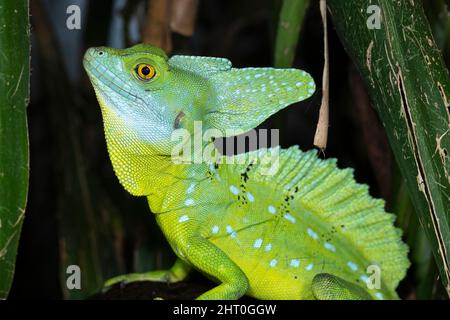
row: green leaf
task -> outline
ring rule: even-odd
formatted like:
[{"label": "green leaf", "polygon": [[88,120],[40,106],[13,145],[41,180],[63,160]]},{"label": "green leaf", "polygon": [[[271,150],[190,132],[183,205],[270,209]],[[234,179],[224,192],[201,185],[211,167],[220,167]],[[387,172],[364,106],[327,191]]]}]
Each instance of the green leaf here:
[{"label": "green leaf", "polygon": [[299,37],[300,32],[304,17],[309,5],[309,0],[283,0],[282,7],[280,13],[276,37],[274,61],[274,66],[280,68],[286,68],[292,66]]},{"label": "green leaf", "polygon": [[[413,0],[389,1],[358,0],[352,1],[329,0],[328,5],[337,31],[351,57],[363,76],[374,104],[386,129],[390,143],[400,170],[405,180],[419,220],[429,239],[443,284],[449,294],[450,264],[450,183],[449,179],[450,165],[449,159],[450,137],[449,127],[450,115],[450,79],[441,54],[434,41],[429,24],[425,16],[421,1]],[[381,29],[368,28],[367,20],[377,13],[368,11],[369,5],[377,5],[381,11]]]},{"label": "green leaf", "polygon": [[394,207],[394,212],[396,212],[398,217],[397,222],[404,232],[410,251],[410,257],[414,267],[415,293],[417,299],[430,299],[434,298],[433,293],[434,280],[438,277],[437,272],[433,259],[431,247],[423,229],[420,227],[419,222],[415,213],[413,205],[408,193],[404,179],[398,174],[398,168],[395,168],[395,174],[398,181],[396,191],[396,199]]},{"label": "green leaf", "polygon": [[30,57],[28,11],[28,0],[1,0],[0,5],[0,299],[6,298],[10,288],[14,273],[15,261],[22,223],[24,216],[28,186],[28,171],[29,167],[27,122],[26,117],[26,107],[28,103],[29,89],[29,61]]},{"label": "green leaf", "polygon": [[427,16],[436,42],[439,48],[444,48],[449,35],[450,29],[448,12],[448,8],[444,0],[435,0],[433,1],[424,1],[424,6],[425,12]]}]

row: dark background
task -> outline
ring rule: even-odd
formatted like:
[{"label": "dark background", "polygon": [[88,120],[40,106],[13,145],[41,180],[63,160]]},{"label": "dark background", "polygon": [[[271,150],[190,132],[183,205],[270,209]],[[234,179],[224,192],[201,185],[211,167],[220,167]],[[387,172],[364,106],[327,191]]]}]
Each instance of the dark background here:
[{"label": "dark background", "polygon": [[[32,41],[32,73],[31,102],[28,108],[31,161],[30,189],[26,216],[19,247],[16,274],[10,295],[11,299],[36,298],[48,299],[71,298],[86,298],[98,291],[102,282],[115,274],[168,267],[175,258],[148,210],[145,198],[134,198],[124,191],[115,177],[107,154],[99,108],[81,62],[83,53],[88,47],[104,45],[122,47],[142,41],[142,30],[147,22],[147,1],[81,1],[31,0]],[[387,200],[387,210],[394,210],[397,199],[397,191],[401,182],[391,156],[390,149],[376,114],[369,103],[364,85],[348,58],[331,25],[329,31],[331,76],[330,123],[328,146],[323,156],[337,158],[339,167],[354,167],[356,181],[369,184],[371,195]],[[262,66],[273,66],[274,43],[281,1],[241,0],[200,0],[193,35],[187,36],[171,33],[172,53],[224,57],[230,59],[235,67]],[[261,127],[280,128],[282,146],[299,145],[302,150],[311,149],[321,100],[321,84],[323,61],[322,25],[317,1],[312,1],[300,34],[297,52],[293,66],[307,71],[312,74],[318,86],[316,94],[309,100],[290,106],[264,123]],[[418,257],[421,264],[412,268],[400,288],[402,298],[416,298],[417,274],[421,266],[431,281],[426,293],[429,297],[436,296],[439,289],[434,263],[426,248],[426,240],[421,240],[425,248]],[[79,264],[83,271],[83,290],[78,292],[64,290],[65,268],[71,264]],[[82,12],[82,30],[67,30],[65,23],[67,18],[66,7],[71,4],[79,4]],[[409,212],[400,222],[408,237],[408,226],[416,224],[414,212]],[[131,32],[127,34],[117,23],[121,19],[132,22]],[[191,282],[193,286],[210,283],[199,275],[194,275]],[[132,286],[128,294],[142,290],[137,286]],[[113,6],[124,3],[124,8],[120,10]],[[172,297],[177,297],[176,290],[172,287]],[[154,290],[166,290],[160,286]]]}]

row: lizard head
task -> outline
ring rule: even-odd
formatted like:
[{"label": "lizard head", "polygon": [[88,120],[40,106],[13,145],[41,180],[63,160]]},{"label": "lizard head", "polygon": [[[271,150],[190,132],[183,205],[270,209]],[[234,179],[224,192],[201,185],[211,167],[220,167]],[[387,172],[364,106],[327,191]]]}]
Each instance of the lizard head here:
[{"label": "lizard head", "polygon": [[88,49],[84,57],[84,66],[92,83],[102,110],[105,129],[107,139],[114,137],[115,141],[121,144],[122,148],[132,147],[136,144],[144,144],[148,147],[152,147],[157,153],[166,153],[169,148],[170,137],[172,130],[169,111],[164,103],[161,103],[162,96],[169,77],[168,59],[165,53],[159,48],[149,45],[137,45],[127,49],[118,49],[102,47]]},{"label": "lizard head", "polygon": [[159,48],[149,45],[137,45],[127,49],[116,49],[104,47],[90,48],[85,54],[83,63],[94,89],[101,108],[106,139],[110,158],[117,176],[126,190],[135,195],[148,194],[150,181],[145,173],[154,162],[154,157],[169,155],[171,150],[171,135],[177,114],[168,107],[166,94],[170,85],[170,73],[166,54]]}]

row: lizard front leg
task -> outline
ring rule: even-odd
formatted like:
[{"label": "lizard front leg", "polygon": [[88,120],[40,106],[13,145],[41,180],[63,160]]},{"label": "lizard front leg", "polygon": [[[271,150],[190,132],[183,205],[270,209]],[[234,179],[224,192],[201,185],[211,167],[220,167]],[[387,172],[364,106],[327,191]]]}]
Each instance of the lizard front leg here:
[{"label": "lizard front leg", "polygon": [[202,300],[226,300],[237,299],[243,296],[247,291],[249,287],[249,283],[247,278],[243,271],[220,249],[206,239],[201,237],[194,237],[188,241],[183,253],[185,257],[195,268],[208,275],[221,284],[199,296],[197,299]]},{"label": "lizard front leg", "polygon": [[104,290],[106,290],[115,284],[120,283],[127,283],[141,281],[151,281],[172,283],[181,281],[186,278],[192,268],[181,259],[177,259],[173,266],[167,270],[158,270],[142,273],[134,273],[118,276],[110,279],[105,282],[104,286]]}]

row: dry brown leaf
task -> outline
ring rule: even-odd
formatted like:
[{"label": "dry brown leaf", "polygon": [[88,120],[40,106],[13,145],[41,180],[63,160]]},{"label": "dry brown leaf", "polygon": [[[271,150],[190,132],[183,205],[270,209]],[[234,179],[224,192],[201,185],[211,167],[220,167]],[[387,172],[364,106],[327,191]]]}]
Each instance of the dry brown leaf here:
[{"label": "dry brown leaf", "polygon": [[198,4],[198,0],[172,0],[170,26],[171,30],[185,36],[190,36],[194,33]]},{"label": "dry brown leaf", "polygon": [[148,3],[147,20],[144,27],[143,34],[143,42],[157,46],[163,49],[166,53],[170,53],[172,49],[171,33],[169,25],[170,23],[171,9],[170,11],[171,4],[171,0],[149,0]]}]

